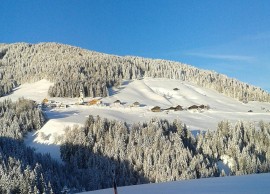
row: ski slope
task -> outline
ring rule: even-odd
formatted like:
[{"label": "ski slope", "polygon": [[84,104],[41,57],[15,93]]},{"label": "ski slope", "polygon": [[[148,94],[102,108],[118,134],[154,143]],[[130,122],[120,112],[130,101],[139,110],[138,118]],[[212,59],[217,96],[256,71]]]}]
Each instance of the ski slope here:
[{"label": "ski slope", "polygon": [[[270,187],[269,183],[270,177],[270,172],[265,174],[257,174],[241,176],[233,176],[214,178],[208,178],[192,180],[188,180],[171,182],[151,184],[140,185],[121,187],[117,188],[119,194],[173,194],[235,194],[270,194]],[[80,194],[112,194],[114,193],[112,188],[108,189],[100,190],[89,192],[84,192]]]}]

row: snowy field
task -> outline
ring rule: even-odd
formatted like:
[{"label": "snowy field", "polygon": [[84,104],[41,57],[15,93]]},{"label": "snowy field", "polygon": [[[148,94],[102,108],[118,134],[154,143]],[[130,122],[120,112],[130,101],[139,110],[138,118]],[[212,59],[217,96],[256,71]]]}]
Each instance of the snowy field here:
[{"label": "snowy field", "polygon": [[[83,105],[76,105],[78,98],[49,98],[47,94],[48,88],[54,84],[44,80],[33,83],[24,84],[14,90],[12,94],[0,98],[1,101],[7,98],[11,98],[12,100],[16,100],[21,97],[34,100],[39,103],[45,98],[68,105],[68,108],[56,108],[47,110],[46,114],[49,119],[42,129],[33,134],[29,134],[25,141],[27,145],[34,147],[38,151],[42,153],[50,153],[55,159],[60,160],[59,145],[61,142],[61,136],[67,126],[77,125],[82,126],[89,115],[105,117],[109,119],[115,119],[130,123],[147,121],[154,117],[171,120],[178,119],[185,123],[189,129],[196,132],[198,130],[215,130],[218,123],[222,120],[228,120],[233,123],[241,120],[254,122],[255,126],[261,119],[270,123],[270,103],[255,102],[243,103],[212,90],[199,87],[195,85],[177,80],[146,78],[141,80],[125,81],[121,87],[109,89],[110,96],[101,99],[104,105],[95,105],[91,106]],[[210,105],[210,110],[205,110],[199,111],[195,110],[173,111],[151,112],[151,108],[155,106],[159,106],[164,109],[174,106],[180,105],[186,108],[192,105],[202,105]],[[130,105],[138,100],[140,107],[131,107]],[[117,106],[113,102],[119,100],[123,103]],[[84,102],[88,102],[92,98],[86,98]],[[172,90],[177,87],[179,90]],[[250,110],[254,112],[247,112]]]},{"label": "snowy field", "polygon": [[2,97],[0,97],[0,101],[2,101],[6,99],[11,99],[14,101],[22,97],[25,97],[23,98],[34,100],[38,102],[44,99],[47,95],[49,87],[53,85],[53,83],[51,83],[48,81],[44,79],[37,82],[31,83],[26,83],[14,89],[12,93],[9,95]]},{"label": "snowy field", "polygon": [[[270,173],[265,174],[259,174],[240,176],[236,176],[213,178],[208,178],[192,180],[188,180],[171,182],[153,184],[149,184],[132,186],[120,187],[117,189],[119,194],[181,194],[241,194],[270,194],[270,187],[269,183],[270,177]],[[113,188],[107,189],[81,193],[82,194],[113,194]]]}]

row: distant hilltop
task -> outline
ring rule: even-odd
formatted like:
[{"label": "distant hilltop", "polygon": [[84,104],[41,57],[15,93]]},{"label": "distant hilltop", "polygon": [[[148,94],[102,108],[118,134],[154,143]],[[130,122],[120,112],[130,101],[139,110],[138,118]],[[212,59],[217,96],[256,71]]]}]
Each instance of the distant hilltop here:
[{"label": "distant hilltop", "polygon": [[201,87],[210,88],[226,95],[244,102],[253,101],[263,101],[270,102],[270,94],[261,88],[250,85],[216,72],[207,70],[203,70],[183,63],[158,59],[151,59],[133,56],[122,56],[110,55],[87,50],[72,46],[55,43],[41,43],[37,44],[19,43],[13,44],[0,44],[0,97],[11,92],[13,88],[18,86],[23,83],[37,81],[43,79],[47,79],[55,84],[49,88],[49,95],[53,97],[77,97],[81,89],[85,96],[97,97],[98,96],[103,97],[107,96],[109,87],[121,85],[122,80],[139,79],[146,77],[176,79],[196,84]]}]

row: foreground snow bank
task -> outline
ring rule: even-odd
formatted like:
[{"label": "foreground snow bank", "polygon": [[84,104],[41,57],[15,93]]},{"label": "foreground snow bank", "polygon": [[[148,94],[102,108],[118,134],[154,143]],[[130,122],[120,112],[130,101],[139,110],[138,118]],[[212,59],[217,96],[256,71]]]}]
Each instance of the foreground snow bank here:
[{"label": "foreground snow bank", "polygon": [[[220,194],[224,193],[235,194],[269,194],[270,192],[269,179],[270,181],[270,173],[266,173],[264,174],[259,174],[240,176],[232,176],[216,178],[208,178],[193,180],[179,181],[163,183],[153,184],[138,185],[134,186],[120,187],[118,189],[118,194],[136,194],[140,193],[153,194],[178,194],[182,193],[187,194]],[[82,194],[113,194],[113,188],[107,189],[81,193]]]}]

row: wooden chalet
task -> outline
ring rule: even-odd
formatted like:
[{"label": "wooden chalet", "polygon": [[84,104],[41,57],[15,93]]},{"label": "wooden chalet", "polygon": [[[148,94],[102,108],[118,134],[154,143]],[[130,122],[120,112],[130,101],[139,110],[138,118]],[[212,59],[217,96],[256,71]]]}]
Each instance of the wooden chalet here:
[{"label": "wooden chalet", "polygon": [[120,100],[116,100],[115,102],[114,100],[114,105],[121,105],[121,101]]},{"label": "wooden chalet", "polygon": [[197,105],[193,105],[189,107],[188,106],[188,110],[196,110],[200,107]]},{"label": "wooden chalet", "polygon": [[92,99],[94,100],[90,100],[88,103],[88,105],[98,105],[102,103],[103,102],[97,99]]},{"label": "wooden chalet", "polygon": [[176,111],[182,111],[183,109],[183,107],[179,105],[178,105],[173,109]]},{"label": "wooden chalet", "polygon": [[151,111],[154,112],[161,112],[161,108],[158,106],[156,106],[152,108]]},{"label": "wooden chalet", "polygon": [[139,107],[140,105],[140,103],[136,101],[137,102],[135,102],[131,105],[134,107]]}]

